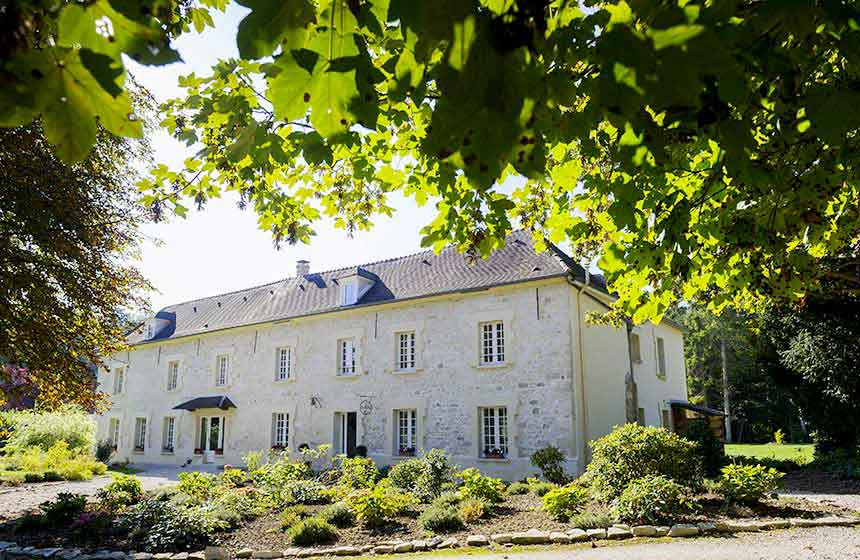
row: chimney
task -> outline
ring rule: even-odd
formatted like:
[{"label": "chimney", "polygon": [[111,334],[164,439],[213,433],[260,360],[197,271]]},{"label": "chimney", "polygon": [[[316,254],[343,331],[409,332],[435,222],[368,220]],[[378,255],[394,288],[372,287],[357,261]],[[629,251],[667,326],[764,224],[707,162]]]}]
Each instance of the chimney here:
[{"label": "chimney", "polygon": [[309,261],[307,260],[298,260],[296,264],[296,273],[297,277],[303,277],[309,274],[310,270]]}]

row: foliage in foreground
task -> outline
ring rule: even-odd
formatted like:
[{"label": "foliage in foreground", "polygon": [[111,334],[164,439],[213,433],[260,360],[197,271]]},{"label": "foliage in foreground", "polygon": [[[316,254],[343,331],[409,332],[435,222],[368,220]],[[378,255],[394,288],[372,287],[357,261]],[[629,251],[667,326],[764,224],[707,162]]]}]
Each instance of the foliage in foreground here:
[{"label": "foliage in foreground", "polygon": [[618,497],[632,481],[650,475],[662,475],[694,490],[700,488],[702,481],[702,468],[696,445],[663,428],[641,426],[630,423],[615,428],[611,433],[591,443],[592,459],[586,470],[585,479],[597,497],[609,502]]},{"label": "foliage in foreground", "polygon": [[310,546],[324,544],[328,544],[337,540],[337,532],[334,526],[324,519],[320,517],[309,517],[293,525],[287,532],[292,543],[298,546]]},{"label": "foliage in foreground", "polygon": [[47,480],[70,480],[75,481],[91,479],[95,475],[105,474],[107,468],[104,464],[88,454],[80,451],[72,451],[64,441],[58,441],[49,450],[45,451],[37,447],[32,447],[25,450],[0,459],[0,479],[10,479],[16,482],[24,481],[29,482],[39,482]]},{"label": "foliage in foreground", "polygon": [[779,487],[779,481],[784,475],[775,469],[759,465],[744,465],[732,464],[724,467],[717,483],[717,489],[728,500],[747,504],[757,502]]},{"label": "foliage in foreground", "polygon": [[438,449],[431,449],[422,457],[400,462],[391,469],[388,476],[389,480],[396,486],[411,492],[422,502],[429,503],[443,492],[444,487],[453,482],[455,470],[450,457],[445,451]]},{"label": "foliage in foreground", "polygon": [[141,501],[144,496],[143,488],[140,480],[133,476],[118,474],[113,481],[108,484],[97,493],[97,497],[101,506],[109,511],[120,511]]},{"label": "foliage in foreground", "polygon": [[96,425],[91,416],[78,408],[65,407],[53,412],[30,410],[0,412],[0,420],[8,434],[4,449],[5,454],[20,453],[34,447],[47,451],[59,441],[63,441],[71,451],[86,453],[91,453],[96,443]]},{"label": "foliage in foreground", "polygon": [[641,524],[656,524],[673,521],[676,517],[689,511],[691,506],[689,491],[674,481],[663,476],[657,475],[649,475],[633,481],[623,491],[617,500],[613,512],[618,520],[630,523]]},{"label": "foliage in foreground", "polygon": [[548,491],[542,498],[543,507],[549,514],[553,518],[560,521],[566,521],[582,510],[589,500],[589,490],[574,482]]},{"label": "foliage in foreground", "polygon": [[392,486],[383,481],[378,483],[371,489],[364,489],[356,490],[349,494],[346,499],[348,505],[355,515],[356,519],[364,525],[370,527],[376,527],[381,525],[395,517],[417,502],[415,497]]},{"label": "foliage in foreground", "polygon": [[465,525],[459,514],[457,509],[454,505],[434,502],[418,517],[418,524],[424,529],[432,533],[445,533],[458,531],[464,528]]},{"label": "foliage in foreground", "polygon": [[497,504],[504,500],[504,483],[499,479],[483,475],[477,468],[470,468],[462,471],[457,475],[463,480],[463,484],[460,490],[461,495],[465,498],[472,498],[484,501],[489,504]]},{"label": "foliage in foreground", "polygon": [[564,471],[565,456],[556,446],[548,446],[533,453],[530,458],[531,464],[540,469],[543,477],[548,481],[555,484],[563,484],[567,481],[567,477]]}]

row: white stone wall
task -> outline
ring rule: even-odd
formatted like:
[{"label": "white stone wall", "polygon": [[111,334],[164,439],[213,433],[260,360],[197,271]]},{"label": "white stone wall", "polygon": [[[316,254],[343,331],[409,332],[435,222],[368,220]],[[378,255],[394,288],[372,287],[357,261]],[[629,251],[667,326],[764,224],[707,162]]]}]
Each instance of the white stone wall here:
[{"label": "white stone wall", "polygon": [[[494,475],[514,479],[536,471],[528,464],[531,452],[552,443],[568,455],[568,468],[573,472],[583,469],[582,417],[577,416],[581,382],[585,380],[588,416],[588,437],[598,437],[624,420],[624,376],[627,370],[625,334],[610,327],[583,327],[585,378],[579,379],[577,301],[574,289],[563,278],[435,298],[359,308],[276,323],[136,346],[131,352],[113,357],[112,366],[126,365],[126,386],[123,394],[112,397],[113,407],[99,418],[100,437],[107,437],[110,418],[120,418],[121,432],[118,456],[140,463],[200,463],[202,457],[194,454],[200,417],[213,411],[175,411],[173,406],[196,397],[226,394],[238,407],[228,411],[224,455],[215,461],[239,465],[245,452],[270,448],[273,411],[290,413],[289,445],[294,451],[302,442],[312,446],[333,442],[336,412],[358,412],[357,440],[379,464],[394,463],[394,409],[417,409],[419,452],[439,447],[451,453],[460,467],[476,466]],[[479,406],[507,406],[510,456],[504,460],[479,459]],[[504,320],[506,361],[502,367],[479,366],[479,323],[494,320]],[[395,372],[396,332],[416,331],[417,370],[408,374]],[[352,336],[358,343],[358,376],[337,377],[337,340]],[[275,381],[277,347],[292,347],[291,380]],[[166,416],[176,417],[176,448],[173,454],[161,453],[162,423]],[[147,418],[148,430],[145,453],[133,452],[134,423],[137,417]],[[215,387],[217,356],[222,354],[231,356],[228,387]],[[180,360],[179,387],[167,392],[167,367],[170,360]],[[113,384],[112,374],[99,373],[103,389],[110,392]],[[667,344],[667,353],[681,351],[681,344]]]}]

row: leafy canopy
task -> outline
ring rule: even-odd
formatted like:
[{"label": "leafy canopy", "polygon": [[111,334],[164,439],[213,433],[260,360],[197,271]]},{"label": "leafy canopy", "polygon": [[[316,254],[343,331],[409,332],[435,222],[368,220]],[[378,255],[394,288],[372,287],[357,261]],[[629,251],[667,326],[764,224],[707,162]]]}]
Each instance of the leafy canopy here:
[{"label": "leafy canopy", "polygon": [[[454,0],[419,2],[404,0],[241,0],[249,10],[236,36],[241,59],[221,61],[209,75],[183,77],[184,97],[166,103],[164,126],[197,151],[180,169],[158,166],[142,185],[148,205],[184,214],[189,200],[199,205],[225,191],[236,191],[278,242],[308,241],[315,221],[327,215],[349,231],[370,227],[375,215],[390,215],[389,193],[400,191],[420,204],[435,201],[438,216],[422,230],[424,244],[438,249],[451,241],[464,251],[485,255],[500,245],[515,223],[535,231],[540,242],[572,242],[580,257],[602,256],[600,264],[619,299],[614,312],[640,321],[661,317],[675,299],[707,299],[713,311],[727,305],[752,306],[765,297],[793,301],[818,288],[823,278],[842,278],[844,289],[858,289],[857,259],[842,259],[837,267],[821,265],[829,258],[855,255],[860,235],[858,173],[860,7],[847,0],[696,1]],[[124,120],[120,51],[155,65],[176,59],[167,41],[191,21],[205,27],[212,0],[190,7],[165,0],[134,1],[102,0],[91,4],[66,3],[59,12],[56,46],[40,51],[25,41],[0,54],[15,89],[3,88],[1,124],[20,124],[40,113],[50,131],[48,137],[66,158],[80,157],[90,142],[86,126],[71,133],[71,123],[97,116],[110,131],[133,135],[135,126]],[[98,32],[105,19],[112,23],[112,34]],[[24,15],[43,8],[24,2]]]}]

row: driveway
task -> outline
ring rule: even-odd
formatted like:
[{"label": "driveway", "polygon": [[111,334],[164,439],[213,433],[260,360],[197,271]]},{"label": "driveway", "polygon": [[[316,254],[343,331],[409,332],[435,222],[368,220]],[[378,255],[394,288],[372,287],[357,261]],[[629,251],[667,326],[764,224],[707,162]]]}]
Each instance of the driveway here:
[{"label": "driveway", "polygon": [[[712,537],[688,539],[661,539],[657,542],[627,543],[600,542],[595,548],[547,548],[531,550],[513,550],[506,552],[485,552],[481,551],[462,553],[453,552],[444,555],[432,554],[433,560],[451,560],[469,558],[476,560],[707,560],[804,560],[808,559],[825,560],[857,560],[860,556],[860,531],[852,527],[824,527],[811,529],[797,529],[759,533],[741,533],[735,536]],[[421,555],[410,555],[410,560],[419,560]]]},{"label": "driveway", "polygon": [[[15,487],[6,487],[0,488],[0,521],[16,518],[24,513],[37,509],[43,502],[55,499],[58,493],[67,492],[92,496],[114,479],[109,475],[95,477],[88,481],[67,481],[23,484]],[[218,472],[217,467],[196,465],[192,467],[183,468],[171,465],[157,465],[135,464],[133,467],[144,470],[135,475],[141,482],[146,491],[179,481],[177,475],[182,472],[188,472],[192,470],[211,472]]]}]

